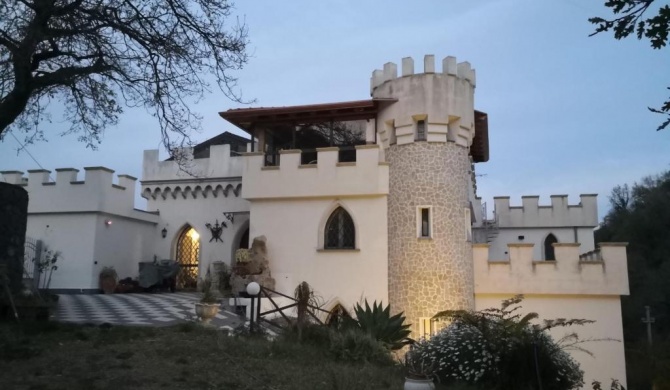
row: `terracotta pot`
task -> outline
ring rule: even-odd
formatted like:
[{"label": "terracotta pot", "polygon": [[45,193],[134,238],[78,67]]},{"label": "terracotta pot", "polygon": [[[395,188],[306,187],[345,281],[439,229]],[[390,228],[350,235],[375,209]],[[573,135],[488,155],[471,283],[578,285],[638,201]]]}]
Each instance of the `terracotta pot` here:
[{"label": "terracotta pot", "polygon": [[196,303],[195,309],[196,315],[200,320],[204,324],[208,324],[211,320],[213,318],[218,314],[219,310],[219,303],[212,304],[202,303]]},{"label": "terracotta pot", "polygon": [[434,390],[435,388],[434,384],[432,379],[419,379],[405,378],[404,390]]}]

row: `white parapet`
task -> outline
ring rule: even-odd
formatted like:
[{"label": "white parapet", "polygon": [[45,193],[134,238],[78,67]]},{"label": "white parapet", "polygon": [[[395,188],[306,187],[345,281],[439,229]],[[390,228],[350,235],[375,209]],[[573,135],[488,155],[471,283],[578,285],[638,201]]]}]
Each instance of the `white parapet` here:
[{"label": "white parapet", "polygon": [[338,162],[339,149],[335,147],[317,149],[317,164],[301,165],[301,150],[285,150],[280,152],[280,166],[264,166],[265,157],[263,153],[247,153],[244,157],[245,165],[242,183],[242,197],[246,199],[315,198],[338,196],[379,196],[388,194],[388,164],[380,162],[378,145],[356,146],[356,162]]},{"label": "white parapet", "polygon": [[51,181],[51,171],[42,169],[28,171],[28,178],[23,177],[23,172],[15,171],[0,172],[4,180],[11,183],[25,186],[29,194],[30,199],[28,209],[29,214],[49,214],[102,212],[134,219],[138,219],[154,223],[158,218],[154,215],[136,210],[134,202],[136,178],[128,175],[118,175],[118,184],[113,183],[114,170],[103,167],[85,167],[84,180],[78,180],[79,170],[72,168],[57,168],[55,181]]},{"label": "white parapet", "polygon": [[554,244],[556,261],[533,261],[533,244],[517,243],[508,245],[509,251],[509,261],[489,261],[489,244],[473,244],[473,251],[476,294],[510,294],[597,295],[629,295],[626,250],[626,243],[600,243],[600,256],[588,260],[579,256],[579,244],[568,243],[564,244]]},{"label": "white parapet", "polygon": [[568,195],[551,195],[551,205],[539,205],[539,196],[522,196],[522,206],[510,206],[510,197],[494,197],[495,211],[495,217],[500,228],[514,227],[522,228],[535,227],[594,227],[598,225],[597,204],[597,194],[581,194],[580,203],[576,205],[568,204]]},{"label": "white parapet", "polygon": [[193,155],[189,149],[185,149],[181,156],[185,158],[178,162],[173,160],[159,161],[159,150],[144,150],[144,156],[142,182],[177,181],[181,179],[210,178],[221,178],[238,177],[242,176],[243,162],[239,156],[231,156],[230,145],[225,145],[211,145],[209,151],[210,155],[209,158],[203,158],[193,159],[188,157]]}]

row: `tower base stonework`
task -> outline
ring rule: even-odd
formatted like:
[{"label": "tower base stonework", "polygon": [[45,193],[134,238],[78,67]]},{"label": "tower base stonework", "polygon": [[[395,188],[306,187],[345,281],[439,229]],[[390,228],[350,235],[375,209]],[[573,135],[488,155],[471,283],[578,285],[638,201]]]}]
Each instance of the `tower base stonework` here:
[{"label": "tower base stonework", "polygon": [[[472,247],[466,232],[465,209],[469,208],[468,195],[468,179],[470,168],[468,150],[453,143],[438,143],[417,142],[400,146],[392,144],[386,153],[390,167],[388,207],[389,243],[389,301],[394,312],[404,312],[412,327],[412,335],[421,337],[420,329],[426,334],[425,325],[433,315],[443,310],[474,309],[474,279],[472,257]],[[432,233],[430,238],[419,238],[417,231],[417,210],[418,206],[430,206],[432,210]]]}]

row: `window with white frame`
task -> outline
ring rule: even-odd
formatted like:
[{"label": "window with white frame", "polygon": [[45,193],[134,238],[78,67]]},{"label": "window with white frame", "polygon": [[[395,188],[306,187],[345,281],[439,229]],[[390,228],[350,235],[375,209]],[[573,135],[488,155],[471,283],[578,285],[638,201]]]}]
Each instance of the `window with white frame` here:
[{"label": "window with white frame", "polygon": [[429,338],[435,334],[436,330],[435,321],[430,317],[420,317],[419,320],[419,336],[425,338]]},{"label": "window with white frame", "polygon": [[432,238],[433,234],[432,217],[432,206],[418,206],[417,209],[417,238]]}]

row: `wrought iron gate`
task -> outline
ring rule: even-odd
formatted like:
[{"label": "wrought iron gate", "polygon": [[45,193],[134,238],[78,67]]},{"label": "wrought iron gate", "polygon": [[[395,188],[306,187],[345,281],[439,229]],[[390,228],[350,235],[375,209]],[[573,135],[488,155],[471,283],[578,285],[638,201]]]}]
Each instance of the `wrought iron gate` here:
[{"label": "wrought iron gate", "polygon": [[39,288],[40,271],[39,267],[41,260],[43,244],[41,240],[34,239],[30,237],[25,237],[24,250],[23,275],[24,280],[31,281],[33,288]]},{"label": "wrought iron gate", "polygon": [[191,227],[184,229],[178,240],[177,247],[177,260],[179,263],[181,268],[177,276],[176,285],[177,289],[195,289],[197,286],[198,271],[199,263],[199,255],[200,245],[198,239],[194,237],[195,230]]}]

